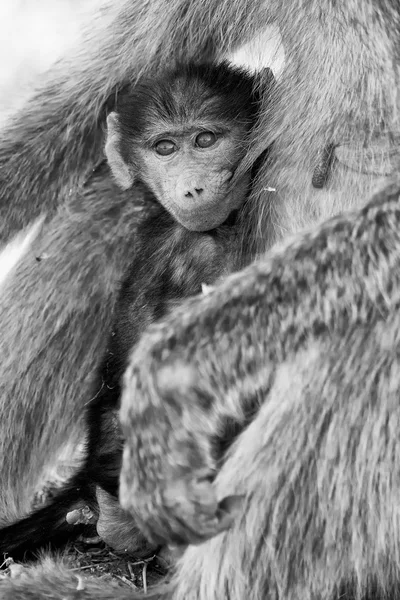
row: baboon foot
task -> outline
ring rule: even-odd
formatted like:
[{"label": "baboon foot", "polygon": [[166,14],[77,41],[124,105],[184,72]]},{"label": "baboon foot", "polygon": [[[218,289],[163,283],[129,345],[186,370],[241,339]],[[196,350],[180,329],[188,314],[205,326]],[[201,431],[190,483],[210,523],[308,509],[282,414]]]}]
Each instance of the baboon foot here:
[{"label": "baboon foot", "polygon": [[123,510],[117,500],[109,494],[100,488],[97,488],[96,494],[99,506],[100,515],[97,524],[97,531],[102,540],[116,551],[121,552],[126,552],[140,558],[152,555],[158,546],[150,544],[140,531],[130,514]]}]

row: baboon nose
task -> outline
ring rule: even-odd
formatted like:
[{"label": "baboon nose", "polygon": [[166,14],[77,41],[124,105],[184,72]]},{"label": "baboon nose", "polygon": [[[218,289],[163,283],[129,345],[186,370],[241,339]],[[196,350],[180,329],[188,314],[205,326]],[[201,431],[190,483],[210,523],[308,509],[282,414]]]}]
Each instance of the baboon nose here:
[{"label": "baboon nose", "polygon": [[183,195],[188,198],[192,198],[196,196],[200,196],[203,193],[204,189],[202,188],[193,188],[192,190],[188,191]]}]

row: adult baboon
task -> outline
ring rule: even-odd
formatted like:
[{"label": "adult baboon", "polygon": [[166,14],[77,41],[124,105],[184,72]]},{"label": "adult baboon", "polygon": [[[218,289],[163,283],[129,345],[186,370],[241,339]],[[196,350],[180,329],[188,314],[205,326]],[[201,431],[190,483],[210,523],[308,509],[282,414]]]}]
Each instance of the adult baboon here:
[{"label": "adult baboon", "polygon": [[[398,418],[397,339],[398,331],[399,187],[393,184],[365,210],[322,227],[234,279],[203,300],[194,301],[149,335],[145,361],[132,365],[133,381],[127,376],[123,416],[128,440],[121,489],[122,504],[131,508],[151,537],[192,541],[193,503],[211,514],[214,503],[211,485],[198,485],[186,472],[205,466],[218,472],[215,484],[218,498],[236,491],[247,494],[242,516],[232,530],[184,553],[169,591],[154,592],[154,597],[179,599],[328,597],[336,592],[396,594],[398,583]],[[112,196],[108,179],[94,179],[88,200],[76,198],[76,188],[100,158],[100,132],[105,103],[127,79],[172,60],[219,58],[274,20],[281,29],[287,63],[272,108],[266,107],[254,136],[254,145],[234,176],[238,178],[272,140],[275,146],[246,207],[249,233],[260,250],[270,241],[338,211],[365,203],[372,190],[397,168],[400,9],[396,0],[337,3],[332,0],[282,2],[151,0],[147,3],[121,2],[106,7],[84,47],[49,72],[47,83],[10,128],[0,146],[1,210],[4,237],[43,211],[60,207],[46,228],[37,250],[50,257],[35,265],[28,255],[0,297],[2,363],[1,367],[2,513],[6,520],[22,514],[45,459],[66,439],[81,413],[90,373],[103,351],[103,328],[109,325],[117,278],[129,257],[133,207],[128,195]],[[128,598],[134,595],[86,583],[85,590],[77,589],[72,575],[43,568],[22,581],[0,583],[2,598]],[[208,457],[209,436],[221,436],[221,422],[196,419],[208,405],[236,424],[237,437],[228,454],[215,464]],[[327,145],[334,145],[334,156],[323,192],[312,187],[313,171],[321,165]],[[150,428],[142,456],[138,451],[131,425],[132,412]],[[152,432],[153,417],[162,409],[163,387],[168,393],[168,410],[156,437]],[[172,438],[168,427],[175,418],[181,424],[182,446]],[[186,375],[178,390],[170,380],[173,368]],[[171,469],[179,446],[184,454],[181,469]],[[153,471],[149,478],[131,468],[143,468],[144,459]],[[181,348],[191,334],[200,347]],[[166,481],[159,480],[160,464],[167,460]],[[179,403],[190,396],[194,416]],[[193,353],[196,372],[187,369],[186,360]],[[185,452],[187,431],[192,431],[190,450]],[[149,502],[145,493],[156,490],[158,497]],[[198,394],[204,402],[197,412]]]}]

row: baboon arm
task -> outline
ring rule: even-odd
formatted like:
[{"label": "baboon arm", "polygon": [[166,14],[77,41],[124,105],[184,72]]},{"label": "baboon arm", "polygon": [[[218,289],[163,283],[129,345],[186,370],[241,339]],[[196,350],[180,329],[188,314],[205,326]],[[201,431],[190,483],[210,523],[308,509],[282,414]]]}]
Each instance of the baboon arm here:
[{"label": "baboon arm", "polygon": [[216,463],[211,449],[227,418],[237,422],[247,410],[253,411],[267,397],[269,381],[277,365],[301,349],[308,340],[321,338],[329,333],[344,334],[351,325],[367,324],[371,319],[383,319],[396,304],[399,279],[400,235],[399,187],[394,185],[375,197],[362,211],[331,220],[313,232],[301,236],[262,261],[231,277],[208,295],[191,300],[163,323],[153,326],[136,347],[126,374],[122,399],[121,418],[126,439],[121,477],[120,498],[123,507],[131,511],[145,535],[154,541],[172,541],[176,543],[195,543],[221,530],[220,508],[211,481]]},{"label": "baboon arm", "polygon": [[58,449],[68,438],[82,418],[84,404],[89,401],[96,367],[104,351],[118,287],[124,268],[133,256],[137,207],[130,194],[119,192],[112,182],[106,183],[100,173],[88,189],[67,206],[62,207],[22,259],[15,272],[0,289],[1,356],[0,369],[0,419],[2,435],[0,441],[2,459],[0,463],[0,521],[7,522],[26,513],[44,465],[55,458]]}]

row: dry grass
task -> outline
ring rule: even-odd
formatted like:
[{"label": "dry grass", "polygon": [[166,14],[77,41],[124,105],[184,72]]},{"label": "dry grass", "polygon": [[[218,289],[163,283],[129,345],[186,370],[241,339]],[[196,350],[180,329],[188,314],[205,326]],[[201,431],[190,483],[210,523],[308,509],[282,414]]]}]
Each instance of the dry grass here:
[{"label": "dry grass", "polygon": [[[142,588],[146,591],[148,586],[153,585],[161,580],[167,572],[168,564],[161,556],[155,555],[145,559],[136,560],[134,556],[116,553],[98,538],[93,538],[79,541],[68,547],[62,554],[63,562],[79,577],[80,572],[84,576],[92,576],[100,578],[106,581],[114,581],[122,586],[138,589]],[[0,566],[0,578],[15,577],[19,575],[24,566],[14,562],[12,558],[6,558]]]},{"label": "dry grass", "polygon": [[[88,538],[81,537],[78,541],[68,546],[61,554],[63,561],[79,578],[79,573],[85,576],[90,575],[109,581],[113,580],[121,585],[137,589],[143,588],[146,592],[148,586],[153,585],[161,580],[166,574],[168,567],[168,561],[161,555],[152,555],[145,559],[136,557],[126,553],[116,553],[102,541],[100,537]],[[46,482],[35,496],[32,503],[32,508],[38,508],[46,503],[71,475],[77,466],[61,462],[53,473],[54,479]],[[6,557],[4,561],[0,566],[0,579],[6,577],[16,577],[24,566]]]}]

